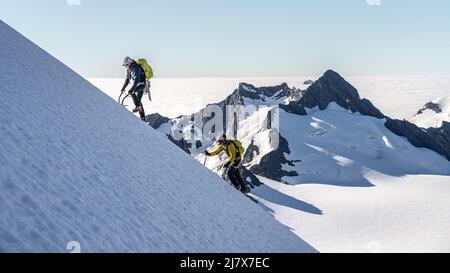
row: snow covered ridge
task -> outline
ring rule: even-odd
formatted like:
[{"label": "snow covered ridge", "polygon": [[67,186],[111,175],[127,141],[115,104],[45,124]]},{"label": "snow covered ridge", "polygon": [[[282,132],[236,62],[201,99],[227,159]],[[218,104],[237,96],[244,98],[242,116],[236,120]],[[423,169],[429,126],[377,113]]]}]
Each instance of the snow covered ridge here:
[{"label": "snow covered ridge", "polygon": [[245,197],[231,188],[218,177],[170,142],[60,62],[0,21],[0,107],[0,252],[67,252],[75,247],[82,252],[311,252],[315,250]]},{"label": "snow covered ridge", "polygon": [[444,97],[446,98],[441,98],[428,103],[410,120],[413,123],[422,128],[439,128],[444,126],[444,122],[450,122],[450,97]]},{"label": "snow covered ridge", "polygon": [[[360,171],[361,168],[385,170],[377,166],[388,160],[398,162],[407,162],[413,153],[418,158],[422,153],[431,154],[432,161],[442,161],[439,155],[413,147],[428,148],[450,159],[449,139],[445,136],[450,132],[444,128],[439,131],[421,129],[415,125],[406,121],[395,120],[385,116],[368,100],[360,97],[357,90],[334,71],[327,71],[323,76],[313,83],[305,90],[291,88],[286,84],[270,87],[256,87],[250,84],[244,83],[222,102],[208,106],[199,112],[189,116],[182,116],[172,120],[156,115],[151,115],[150,125],[166,134],[184,150],[203,162],[202,153],[214,143],[214,135],[224,132],[241,140],[247,149],[243,162],[250,174],[260,175],[274,180],[295,183],[301,180],[312,181],[320,174],[326,174],[330,181],[334,179],[341,180],[343,184],[357,184],[364,180]],[[410,161],[409,165],[393,163],[404,173],[416,172],[411,166],[421,170],[430,168]],[[208,131],[214,126],[209,126],[205,132],[205,126],[218,116],[211,117],[211,106],[221,115],[218,119],[223,121],[212,134]],[[207,165],[213,170],[218,171],[222,162],[210,160]],[[231,106],[237,109],[238,115],[230,117],[227,110]],[[247,180],[253,184],[259,182],[251,177]],[[449,165],[445,160],[443,170]],[[178,132],[174,138],[173,132]],[[409,142],[405,140],[399,136],[405,137]],[[331,165],[323,163],[329,161]]]}]

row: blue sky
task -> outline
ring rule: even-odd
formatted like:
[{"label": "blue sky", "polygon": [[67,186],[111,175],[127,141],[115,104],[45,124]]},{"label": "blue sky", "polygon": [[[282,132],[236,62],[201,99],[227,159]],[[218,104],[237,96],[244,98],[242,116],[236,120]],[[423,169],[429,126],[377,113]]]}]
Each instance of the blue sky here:
[{"label": "blue sky", "polygon": [[163,1],[143,0],[81,0],[79,5],[68,5],[80,0],[0,0],[0,18],[84,76],[89,77],[122,77],[124,73],[119,64],[125,55],[148,58],[158,77],[198,77],[291,76],[318,75],[331,68],[345,75],[379,75],[450,74],[450,1],[446,0],[368,0],[374,5],[369,5],[367,0],[225,0],[167,0]]}]

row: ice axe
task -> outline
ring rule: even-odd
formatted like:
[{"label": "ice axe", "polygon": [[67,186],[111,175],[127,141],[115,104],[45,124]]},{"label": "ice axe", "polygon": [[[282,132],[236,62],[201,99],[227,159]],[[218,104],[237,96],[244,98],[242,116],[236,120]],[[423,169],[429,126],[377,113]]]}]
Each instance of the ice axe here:
[{"label": "ice axe", "polygon": [[126,98],[131,94],[127,93],[125,97],[122,98],[122,96],[127,92],[121,92],[121,93],[118,99],[118,103],[122,105],[123,106],[124,106],[124,102]]},{"label": "ice axe", "polygon": [[204,155],[205,157],[203,166],[204,165],[205,167],[207,162],[208,156],[207,155],[208,151],[207,148]]},{"label": "ice axe", "polygon": [[148,94],[149,101],[152,101],[151,92],[151,82],[147,80],[146,82],[145,91],[145,92],[143,93]]}]

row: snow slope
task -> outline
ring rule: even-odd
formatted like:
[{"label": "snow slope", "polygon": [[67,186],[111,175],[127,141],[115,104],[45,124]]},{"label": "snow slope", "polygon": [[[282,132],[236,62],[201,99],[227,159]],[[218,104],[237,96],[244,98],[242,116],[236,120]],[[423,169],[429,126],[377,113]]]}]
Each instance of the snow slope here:
[{"label": "snow slope", "polygon": [[413,123],[420,127],[425,128],[432,128],[430,127],[438,128],[442,126],[444,121],[450,122],[450,97],[443,98],[437,99],[429,103],[412,118],[409,120]]},{"label": "snow slope", "polygon": [[316,184],[287,185],[274,181],[261,178],[265,185],[254,190],[253,194],[260,202],[277,220],[293,229],[296,233],[322,252],[450,252],[450,238],[448,230],[450,229],[450,201],[448,197],[450,192],[450,176],[426,175],[388,176],[377,174],[365,176],[375,187],[342,187],[330,185]]},{"label": "snow slope", "polygon": [[2,96],[0,103],[0,252],[64,252],[69,241],[80,242],[82,252],[306,252],[315,250],[283,226],[278,223],[252,202],[228,186],[223,181],[148,126],[61,63],[0,21],[0,92]]},{"label": "snow slope", "polygon": [[291,152],[286,158],[295,162],[290,165],[284,164],[284,170],[295,171],[300,175],[291,177],[284,177],[283,180],[291,184],[306,183],[319,183],[348,186],[369,186],[373,184],[364,176],[369,172],[374,171],[392,176],[402,176],[410,174],[426,174],[449,175],[450,183],[450,162],[440,155],[430,150],[415,147],[405,139],[396,135],[387,129],[384,125],[385,120],[362,115],[358,113],[351,113],[332,102],[327,109],[320,111],[316,108],[311,110],[307,116],[300,116],[280,111],[280,132],[288,141]]}]

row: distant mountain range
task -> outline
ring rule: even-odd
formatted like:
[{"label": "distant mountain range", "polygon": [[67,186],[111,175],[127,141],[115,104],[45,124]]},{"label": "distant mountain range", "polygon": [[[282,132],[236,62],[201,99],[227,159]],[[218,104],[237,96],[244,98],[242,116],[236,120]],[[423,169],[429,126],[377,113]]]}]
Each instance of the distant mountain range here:
[{"label": "distant mountain range", "polygon": [[[224,128],[229,134],[241,140],[247,149],[243,162],[246,169],[244,173],[248,182],[257,186],[259,179],[253,175],[260,175],[278,181],[293,183],[312,181],[319,175],[323,179],[338,180],[349,185],[365,183],[361,173],[364,168],[391,173],[413,173],[419,170],[426,171],[434,167],[423,162],[424,158],[434,161],[441,161],[443,156],[450,161],[450,128],[445,120],[440,127],[422,128],[411,122],[417,121],[417,117],[410,121],[392,119],[385,115],[368,100],[360,97],[358,91],[337,73],[330,70],[317,80],[304,83],[309,85],[306,90],[291,88],[286,83],[276,86],[259,88],[247,83],[241,83],[237,89],[223,101],[206,107],[197,113],[172,119],[156,114],[150,115],[148,119],[151,126],[165,134],[178,146],[201,161],[204,161],[202,153],[215,142],[208,138],[193,139],[192,133],[202,128],[215,117],[209,117],[208,107],[213,106],[220,108],[225,118],[227,114],[227,106],[254,106],[256,110],[248,112],[242,120],[224,119]],[[222,159],[208,159],[208,168],[220,173],[220,166],[224,163]],[[184,137],[175,140],[172,134],[175,130]],[[430,104],[422,113],[432,109],[439,111],[436,106]],[[424,148],[434,151],[435,153],[417,148]]]}]

